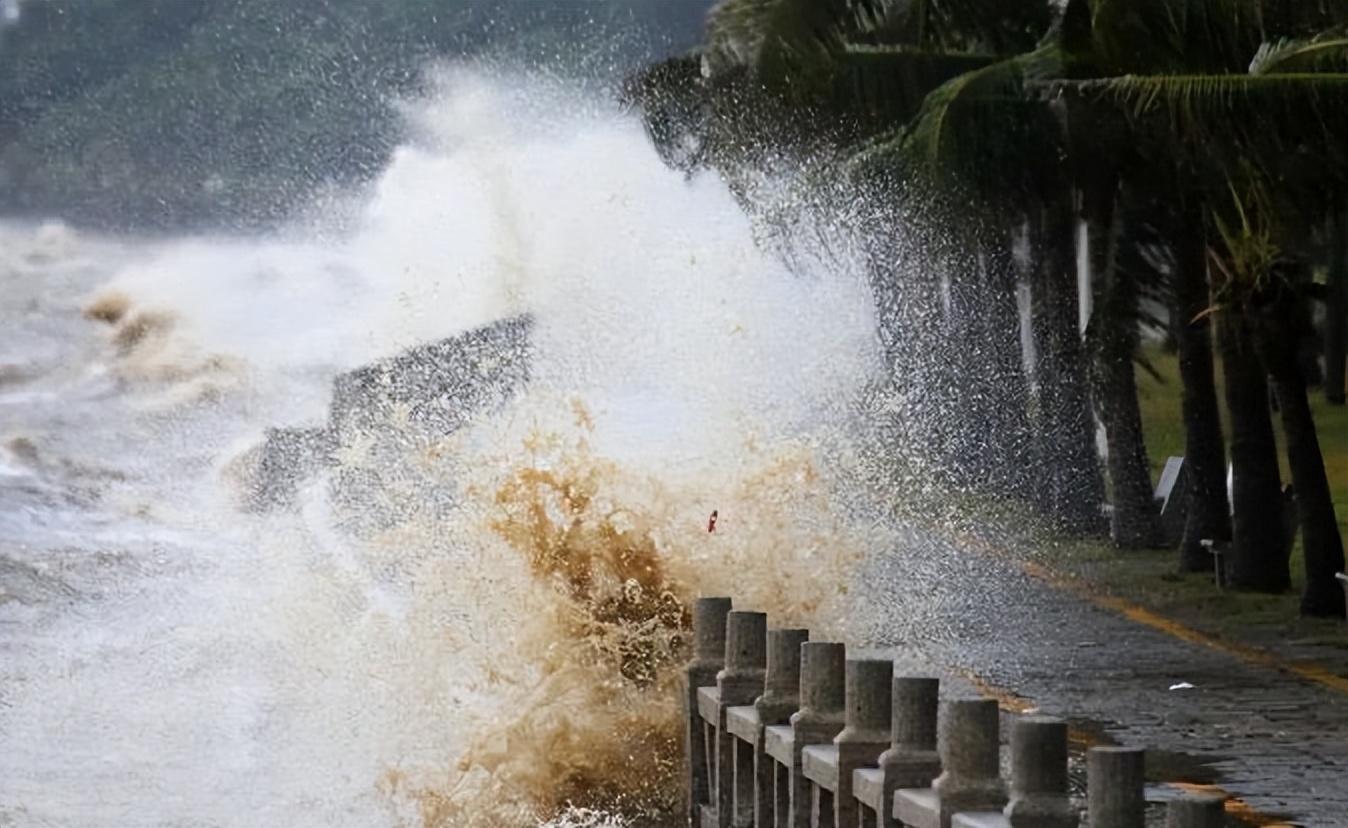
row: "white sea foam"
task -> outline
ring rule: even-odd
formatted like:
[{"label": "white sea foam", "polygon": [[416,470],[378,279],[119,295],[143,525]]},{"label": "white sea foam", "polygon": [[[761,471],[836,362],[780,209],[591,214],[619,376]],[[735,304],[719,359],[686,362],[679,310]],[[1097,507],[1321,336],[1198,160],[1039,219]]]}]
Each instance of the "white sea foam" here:
[{"label": "white sea foam", "polygon": [[[257,238],[103,239],[60,228],[3,227],[5,351],[14,354],[20,379],[0,386],[0,438],[30,440],[49,489],[5,487],[1,561],[33,573],[21,598],[0,599],[0,823],[22,825],[380,825],[551,818],[571,794],[619,803],[608,817],[573,808],[557,824],[603,824],[624,801],[660,802],[659,793],[603,784],[604,762],[625,756],[608,729],[626,725],[656,753],[667,748],[668,695],[623,684],[631,652],[596,614],[622,588],[614,544],[659,564],[658,588],[682,600],[701,590],[728,590],[735,571],[762,566],[763,577],[738,591],[786,616],[838,625],[849,562],[867,540],[834,505],[836,454],[846,448],[851,404],[876,368],[867,285],[844,268],[792,273],[757,247],[748,220],[715,177],[686,178],[662,166],[635,119],[553,85],[457,70],[443,74],[436,95],[408,107],[415,137],[364,196],[358,220],[341,232],[310,228]],[[413,516],[373,540],[356,541],[335,527],[322,478],[307,484],[296,512],[242,515],[229,491],[229,461],[266,426],[322,421],[337,372],[525,310],[536,318],[531,386],[516,400],[424,454],[403,459],[442,474],[460,497],[450,516]],[[115,320],[83,319],[89,304],[115,296]],[[564,583],[573,564],[598,579],[581,594]],[[542,547],[574,556],[570,562],[539,558]],[[665,644],[678,625],[643,632]],[[715,535],[704,525],[712,508],[721,516]]]}]

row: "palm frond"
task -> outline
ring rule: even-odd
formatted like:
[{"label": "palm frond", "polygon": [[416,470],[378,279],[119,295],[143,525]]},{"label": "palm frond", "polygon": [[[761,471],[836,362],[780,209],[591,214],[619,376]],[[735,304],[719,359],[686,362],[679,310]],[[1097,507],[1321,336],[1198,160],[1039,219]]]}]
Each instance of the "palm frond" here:
[{"label": "palm frond", "polygon": [[881,170],[903,170],[989,191],[1022,191],[1033,186],[1048,168],[1057,166],[1063,154],[1061,129],[1046,106],[1027,96],[1025,84],[1030,73],[1044,72],[1058,46],[1050,43],[1031,53],[994,63],[957,76],[928,94],[916,116],[908,125],[862,147],[853,156],[849,164],[855,173],[869,175]]},{"label": "palm frond", "polygon": [[884,45],[904,45],[929,51],[990,53],[1007,56],[1031,50],[1047,33],[1055,17],[1055,3],[1050,0],[1027,0],[1010,3],[989,3],[984,0],[876,0],[862,30],[866,42]]},{"label": "palm frond", "polygon": [[1215,243],[1210,246],[1209,257],[1217,277],[1216,296],[1221,301],[1238,301],[1246,295],[1263,288],[1281,254],[1277,241],[1276,218],[1279,214],[1266,181],[1256,172],[1246,170],[1244,175],[1228,176],[1225,199],[1217,199],[1211,213],[1216,233]]},{"label": "palm frond", "polygon": [[1106,76],[1144,72],[1158,74],[1185,72],[1244,72],[1251,58],[1265,38],[1263,0],[1094,0],[1092,19],[1092,45],[1099,75]]},{"label": "palm frond", "polygon": [[1263,44],[1251,62],[1248,73],[1255,75],[1315,72],[1348,72],[1348,36],[1330,36],[1307,41],[1286,38]]},{"label": "palm frond", "polygon": [[1184,75],[1128,76],[1089,81],[1063,81],[1047,84],[1053,91],[1077,95],[1116,106],[1138,122],[1159,116],[1179,139],[1193,145],[1219,145],[1228,139],[1253,141],[1261,136],[1290,144],[1320,138],[1337,143],[1340,148],[1348,149],[1348,73],[1302,73],[1294,74],[1238,75]]},{"label": "palm frond", "polygon": [[722,0],[708,13],[706,60],[707,71],[712,77],[740,66],[746,68],[767,88],[789,97],[803,99],[825,87],[834,70],[835,56],[840,53],[849,35],[855,33],[876,11],[878,0]]},{"label": "palm frond", "polygon": [[1260,179],[1287,201],[1283,208],[1288,215],[1315,215],[1333,189],[1348,185],[1348,74],[1314,74],[1132,76],[1089,81],[1060,81],[1043,85],[1049,93],[1071,98],[1084,108],[1122,115],[1126,120],[1130,143],[1144,165],[1182,173],[1214,198],[1223,197],[1227,181]]},{"label": "palm frond", "polygon": [[840,56],[830,93],[829,105],[836,112],[858,120],[856,135],[871,135],[878,131],[899,127],[915,116],[930,92],[955,78],[993,65],[998,59],[990,55],[935,53],[902,46],[873,46],[849,44]]}]

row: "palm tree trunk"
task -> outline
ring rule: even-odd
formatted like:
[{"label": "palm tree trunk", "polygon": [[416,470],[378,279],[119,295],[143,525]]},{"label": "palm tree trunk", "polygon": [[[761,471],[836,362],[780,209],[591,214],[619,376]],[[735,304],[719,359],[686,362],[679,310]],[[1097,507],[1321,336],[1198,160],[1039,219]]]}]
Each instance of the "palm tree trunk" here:
[{"label": "palm tree trunk", "polygon": [[1138,341],[1138,292],[1136,282],[1118,271],[1117,249],[1122,231],[1122,218],[1117,199],[1117,187],[1111,187],[1089,200],[1089,242],[1092,289],[1096,297],[1090,326],[1096,407],[1106,430],[1107,464],[1112,506],[1111,539],[1115,545],[1129,550],[1155,547],[1160,535],[1159,516],[1155,503],[1138,399],[1134,362]]},{"label": "palm tree trunk", "polygon": [[1290,573],[1280,511],[1282,502],[1280,476],[1264,367],[1256,356],[1250,321],[1240,307],[1226,309],[1220,316],[1218,331],[1226,381],[1226,397],[1231,429],[1231,457],[1233,468],[1233,542],[1227,570],[1228,583],[1234,588],[1273,593],[1283,592],[1290,587]]},{"label": "palm tree trunk", "polygon": [[949,360],[946,386],[953,396],[953,410],[960,412],[960,416],[947,419],[947,425],[951,427],[948,464],[957,487],[964,490],[990,491],[994,469],[998,466],[996,438],[988,434],[994,427],[996,389],[992,375],[991,343],[985,338],[989,297],[985,287],[985,268],[978,238],[970,233],[961,247],[975,254],[952,257],[949,267],[947,323],[943,353]]},{"label": "palm tree trunk", "polygon": [[1185,433],[1185,465],[1187,472],[1187,517],[1179,554],[1179,569],[1183,572],[1209,571],[1212,566],[1211,558],[1201,544],[1203,540],[1227,541],[1231,539],[1230,512],[1225,483],[1225,451],[1215,382],[1211,325],[1206,312],[1211,304],[1207,279],[1206,248],[1202,217],[1195,210],[1186,210],[1184,223],[1175,242],[1177,268],[1173,282],[1172,307],[1173,329],[1178,351],[1179,374],[1182,386],[1182,416]]},{"label": "palm tree trunk", "polygon": [[1297,298],[1292,290],[1283,285],[1274,287],[1274,295],[1262,305],[1255,329],[1260,355],[1274,379],[1286,441],[1287,455],[1294,485],[1306,567],[1306,580],[1301,599],[1301,615],[1341,618],[1344,614],[1344,594],[1334,575],[1344,569],[1344,553],[1331,493],[1306,390],[1307,385],[1299,363],[1297,346],[1302,339],[1296,320]]},{"label": "palm tree trunk", "polygon": [[1020,497],[1028,496],[1028,468],[1030,463],[1029,388],[1025,370],[1021,334],[1020,310],[1016,295],[1017,275],[1012,253],[1013,238],[1009,229],[987,238],[984,272],[985,277],[983,341],[988,342],[987,355],[990,373],[991,411],[988,439],[992,459],[990,483],[994,492],[1002,495]]},{"label": "palm tree trunk", "polygon": [[1154,501],[1150,470],[1137,395],[1137,386],[1132,357],[1132,347],[1105,346],[1099,356],[1097,396],[1105,426],[1108,449],[1108,468],[1113,508],[1111,534],[1114,545],[1128,549],[1143,549],[1155,547],[1159,539],[1159,514]]},{"label": "palm tree trunk", "polygon": [[1040,260],[1035,269],[1032,287],[1032,333],[1035,349],[1035,386],[1037,397],[1036,443],[1037,503],[1045,515],[1064,531],[1084,535],[1098,534],[1103,528],[1104,486],[1095,445],[1094,421],[1090,406],[1085,353],[1078,327],[1078,297],[1075,274],[1075,228],[1072,210],[1066,203],[1047,208],[1040,235]]},{"label": "palm tree trunk", "polygon": [[868,257],[878,333],[889,376],[877,395],[883,403],[876,412],[891,466],[928,478],[945,474],[941,417],[944,389],[953,384],[941,371],[940,358],[946,350],[941,329],[943,315],[936,276],[926,262],[895,254],[904,242],[888,229],[899,227],[897,221],[878,225],[887,229],[862,238]]},{"label": "palm tree trunk", "polygon": [[1326,306],[1325,347],[1325,369],[1324,390],[1327,401],[1335,405],[1345,405],[1345,352],[1348,341],[1348,206],[1336,210],[1331,237],[1332,251],[1328,282],[1328,301]]}]

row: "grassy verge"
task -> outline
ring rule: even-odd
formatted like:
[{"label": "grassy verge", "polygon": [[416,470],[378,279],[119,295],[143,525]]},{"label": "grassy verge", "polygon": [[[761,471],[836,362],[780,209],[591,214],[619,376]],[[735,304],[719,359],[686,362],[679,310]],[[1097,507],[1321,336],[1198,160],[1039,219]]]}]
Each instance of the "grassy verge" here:
[{"label": "grassy verge", "polygon": [[[1342,621],[1298,618],[1298,594],[1305,575],[1299,540],[1292,557],[1293,592],[1281,595],[1260,595],[1217,590],[1210,575],[1181,575],[1176,573],[1176,552],[1121,552],[1101,543],[1055,543],[1047,562],[1107,593],[1125,599],[1208,634],[1231,641],[1263,647],[1292,658],[1314,661],[1341,675],[1348,675],[1348,635]],[[1169,455],[1183,455],[1184,438],[1180,410],[1180,388],[1175,357],[1159,352],[1148,354],[1157,376],[1139,375],[1141,409],[1155,478]],[[1348,408],[1328,406],[1319,392],[1312,392],[1312,405],[1341,529],[1348,538]],[[1281,450],[1283,437],[1275,418]],[[1289,479],[1284,461],[1284,480]]]}]

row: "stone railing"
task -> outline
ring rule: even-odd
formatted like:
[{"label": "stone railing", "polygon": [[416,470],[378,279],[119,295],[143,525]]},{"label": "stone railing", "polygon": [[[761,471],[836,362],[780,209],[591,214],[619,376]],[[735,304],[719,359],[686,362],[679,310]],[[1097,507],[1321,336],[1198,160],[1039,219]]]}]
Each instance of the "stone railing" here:
[{"label": "stone railing", "polygon": [[[938,678],[895,675],[892,661],[847,658],[844,643],[810,641],[804,629],[769,629],[765,613],[733,611],[729,598],[702,598],[693,606],[695,654],[687,669],[688,822],[696,828],[1075,828],[1083,821],[1068,792],[1068,726],[1063,720],[1034,716],[1016,717],[1010,729],[1010,779],[1001,778],[1000,712],[994,699],[941,697]],[[1087,751],[1086,825],[1092,828],[1143,828],[1145,804],[1142,748],[1094,747]],[[1168,803],[1168,828],[1217,828],[1225,823],[1222,797],[1187,795]]]}]

